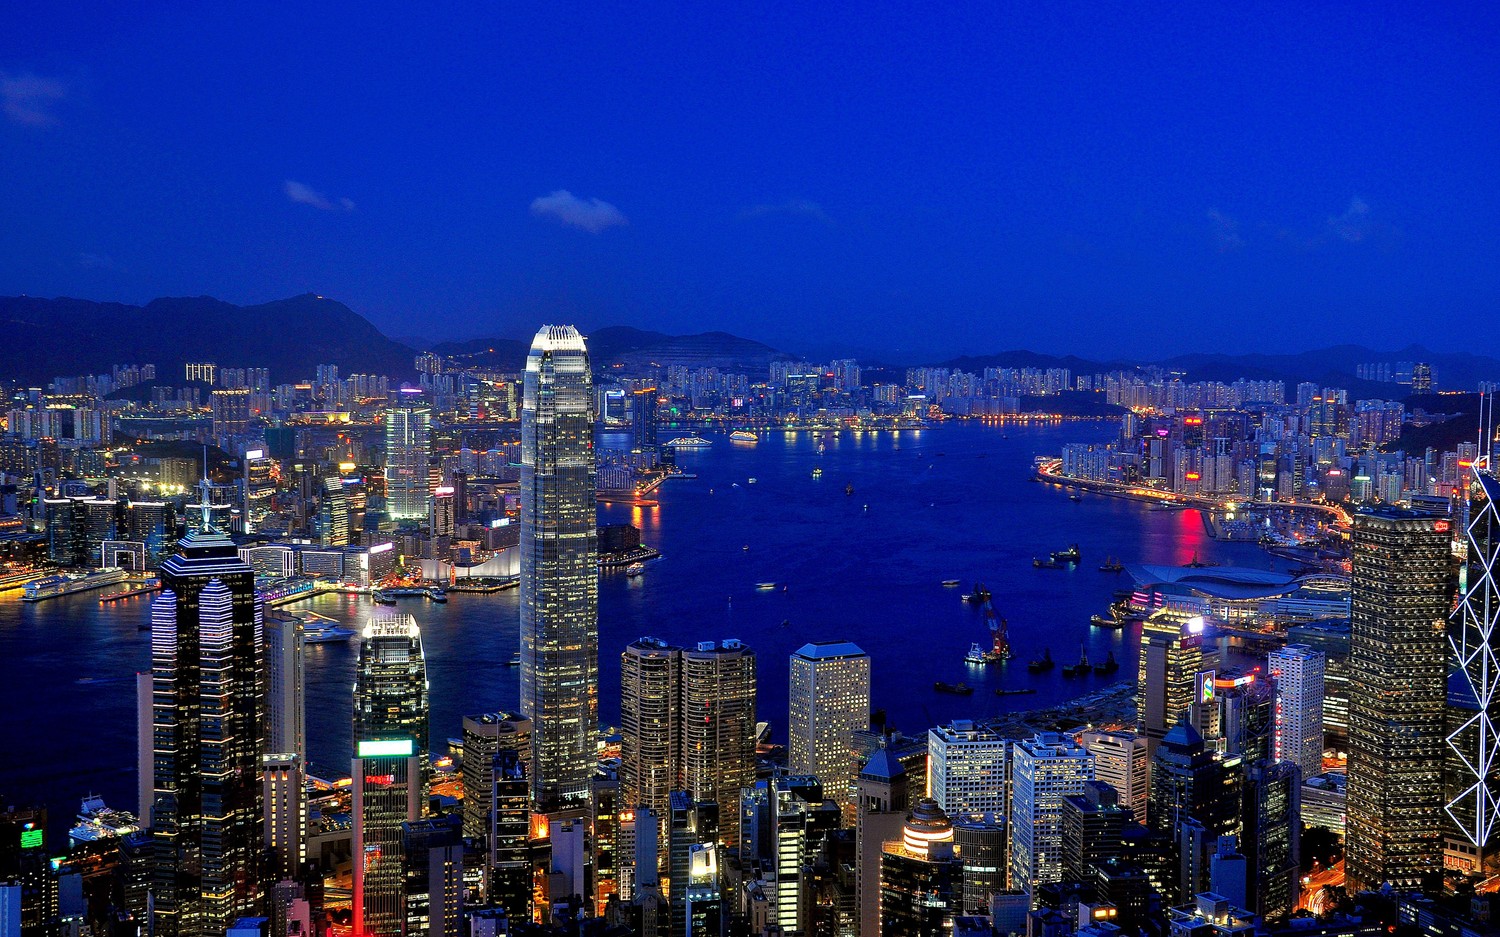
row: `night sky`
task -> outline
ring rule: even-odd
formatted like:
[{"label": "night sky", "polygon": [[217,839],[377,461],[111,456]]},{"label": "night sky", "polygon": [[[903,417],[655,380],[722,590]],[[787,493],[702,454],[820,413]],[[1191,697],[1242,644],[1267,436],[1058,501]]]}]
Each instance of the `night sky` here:
[{"label": "night sky", "polygon": [[1021,347],[1059,353],[1150,355],[1190,350],[1298,350],[1345,342],[1489,351],[1472,329],[1500,312],[1500,14],[1489,4],[812,4],[436,4],[179,4],[12,3],[0,33],[0,292],[143,302],[159,295],[210,295],[245,303],[315,291],[344,301],[396,338],[529,334],[540,321],[633,325],[677,332],[721,328],[801,352],[976,353]]}]

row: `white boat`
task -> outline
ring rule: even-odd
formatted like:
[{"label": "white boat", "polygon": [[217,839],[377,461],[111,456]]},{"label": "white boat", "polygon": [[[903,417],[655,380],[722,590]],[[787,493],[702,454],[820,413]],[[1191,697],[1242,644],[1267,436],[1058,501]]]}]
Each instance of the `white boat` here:
[{"label": "white boat", "polygon": [[703,438],[695,435],[689,436],[677,437],[667,442],[666,445],[675,448],[699,448],[710,447],[713,443]]},{"label": "white boat", "polygon": [[331,625],[309,625],[304,627],[304,642],[310,644],[333,643],[346,640],[357,634],[353,630]]},{"label": "white boat", "polygon": [[777,587],[777,583],[773,582],[760,582],[756,584],[756,589],[760,591],[772,591]]},{"label": "white boat", "polygon": [[758,442],[758,438],[756,434],[747,430],[735,430],[728,435],[731,440],[745,442]]},{"label": "white boat", "polygon": [[757,483],[757,478],[753,477],[749,477],[746,484],[753,485]]},{"label": "white boat", "polygon": [[645,568],[642,563],[636,562],[629,565],[626,569],[626,575],[630,578],[636,578],[643,574]]}]

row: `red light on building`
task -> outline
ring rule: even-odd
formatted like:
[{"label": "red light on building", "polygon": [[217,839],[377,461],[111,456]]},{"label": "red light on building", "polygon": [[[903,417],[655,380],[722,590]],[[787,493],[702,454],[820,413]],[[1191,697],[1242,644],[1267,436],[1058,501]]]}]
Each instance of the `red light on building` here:
[{"label": "red light on building", "polygon": [[1190,472],[1185,474],[1186,480],[1192,481],[1196,481],[1200,479],[1200,473]]}]

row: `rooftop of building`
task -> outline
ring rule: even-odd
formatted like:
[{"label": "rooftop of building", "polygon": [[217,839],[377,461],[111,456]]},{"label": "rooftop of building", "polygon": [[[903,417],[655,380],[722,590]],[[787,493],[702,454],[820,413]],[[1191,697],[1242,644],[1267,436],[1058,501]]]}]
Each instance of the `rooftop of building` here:
[{"label": "rooftop of building", "polygon": [[857,645],[848,641],[837,641],[835,642],[811,642],[804,645],[795,652],[794,656],[812,660],[825,660],[866,656],[865,652]]}]

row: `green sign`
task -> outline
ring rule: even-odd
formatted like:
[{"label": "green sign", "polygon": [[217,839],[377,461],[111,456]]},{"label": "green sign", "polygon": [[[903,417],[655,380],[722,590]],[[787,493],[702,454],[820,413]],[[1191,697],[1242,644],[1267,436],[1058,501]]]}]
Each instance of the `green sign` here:
[{"label": "green sign", "polygon": [[409,739],[399,740],[363,741],[358,744],[358,757],[401,756],[411,756],[414,752],[414,742]]},{"label": "green sign", "polygon": [[41,829],[24,829],[20,835],[20,847],[24,849],[39,848],[43,846],[45,841],[45,832]]}]

